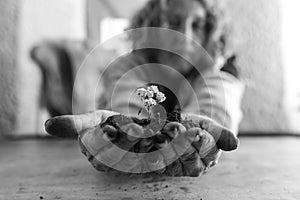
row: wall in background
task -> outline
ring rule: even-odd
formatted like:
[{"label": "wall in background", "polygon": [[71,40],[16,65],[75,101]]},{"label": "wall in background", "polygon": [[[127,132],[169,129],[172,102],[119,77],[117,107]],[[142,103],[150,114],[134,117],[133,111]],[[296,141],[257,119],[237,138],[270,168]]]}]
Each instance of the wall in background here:
[{"label": "wall in background", "polygon": [[39,96],[41,81],[41,75],[39,69],[32,61],[29,54],[31,48],[44,40],[60,40],[64,39],[73,40],[84,40],[86,37],[86,1],[82,0],[53,0],[49,1],[33,0],[22,0],[20,3],[20,29],[18,37],[18,43],[19,47],[18,56],[19,63],[18,67],[20,78],[18,85],[18,92],[19,106],[18,121],[16,129],[16,134],[31,134],[44,131],[43,124],[45,119],[39,114],[38,103],[39,105]]},{"label": "wall in background", "polygon": [[241,125],[241,131],[250,132],[284,132],[289,131],[287,114],[284,103],[285,93],[285,72],[282,60],[281,41],[282,37],[281,33],[282,27],[282,23],[280,9],[280,0],[226,0],[224,4],[227,8],[230,14],[230,22],[234,25],[237,32],[236,49],[240,56],[238,61],[243,79],[245,80],[247,87],[243,103],[244,118]]},{"label": "wall in background", "polygon": [[17,40],[17,35],[18,29],[17,25],[18,17],[19,1],[3,0],[0,3],[0,137],[5,134],[9,134],[16,123],[17,103],[15,82],[16,78],[16,68],[17,60],[16,53],[18,49]]}]

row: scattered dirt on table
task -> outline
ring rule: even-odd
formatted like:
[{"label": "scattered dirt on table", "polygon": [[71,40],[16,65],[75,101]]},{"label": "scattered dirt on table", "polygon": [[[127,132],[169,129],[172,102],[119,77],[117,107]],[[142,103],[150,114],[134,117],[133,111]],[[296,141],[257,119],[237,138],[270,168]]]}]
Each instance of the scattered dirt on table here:
[{"label": "scattered dirt on table", "polygon": [[132,187],[130,188],[134,190],[138,188],[136,186],[132,186]]},{"label": "scattered dirt on table", "polygon": [[25,188],[23,187],[19,187],[17,193],[24,193]]},{"label": "scattered dirt on table", "polygon": [[182,187],[178,187],[186,193],[190,192],[189,191],[189,188],[181,186]]}]

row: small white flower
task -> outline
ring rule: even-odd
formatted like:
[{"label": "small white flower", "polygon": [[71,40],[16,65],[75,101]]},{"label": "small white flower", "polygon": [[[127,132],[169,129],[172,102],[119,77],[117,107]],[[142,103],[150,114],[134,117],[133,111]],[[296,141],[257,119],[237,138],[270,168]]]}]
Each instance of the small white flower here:
[{"label": "small white flower", "polygon": [[156,98],[159,103],[160,103],[166,100],[165,94],[164,94],[161,92],[160,92],[156,94]]},{"label": "small white flower", "polygon": [[155,94],[159,93],[158,87],[153,85],[151,86],[150,86],[152,90]]},{"label": "small white flower", "polygon": [[147,96],[148,98],[152,98],[154,95],[154,91],[150,88],[152,87],[148,87],[147,90]]},{"label": "small white flower", "polygon": [[148,99],[143,99],[142,101],[144,106],[146,107],[150,107],[149,106],[150,103]]},{"label": "small white flower", "polygon": [[152,98],[151,99],[150,97],[149,102],[150,107],[154,106],[158,103]]},{"label": "small white flower", "polygon": [[138,96],[142,97],[140,98],[145,98],[147,95],[147,90],[143,88],[139,88],[138,90],[137,88],[137,92]]},{"label": "small white flower", "polygon": [[[157,104],[162,102],[166,100],[165,94],[159,91],[157,86],[152,85],[148,87],[146,88],[148,89],[142,88],[140,88],[136,90],[137,93],[139,97],[140,97],[143,104],[146,109],[147,109],[148,113],[148,118],[149,120],[151,115],[150,112],[150,108],[153,106],[157,105]],[[139,110],[139,112],[138,115],[140,112]]]},{"label": "small white flower", "polygon": [[159,103],[164,102],[166,99],[165,95],[164,97],[162,97],[159,101]]}]

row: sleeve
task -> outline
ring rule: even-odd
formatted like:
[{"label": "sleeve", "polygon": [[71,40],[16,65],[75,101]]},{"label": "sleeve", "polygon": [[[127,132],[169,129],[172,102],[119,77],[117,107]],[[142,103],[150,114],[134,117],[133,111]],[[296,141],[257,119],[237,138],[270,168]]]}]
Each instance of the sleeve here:
[{"label": "sleeve", "polygon": [[242,82],[238,79],[232,75],[226,72],[216,70],[216,71],[205,74],[201,77],[197,78],[193,85],[194,91],[193,91],[196,95],[196,101],[189,101],[183,109],[183,112],[187,114],[199,114],[204,115],[211,118],[229,129],[235,134],[237,135],[240,122],[242,118],[241,103],[244,91],[244,86]]}]

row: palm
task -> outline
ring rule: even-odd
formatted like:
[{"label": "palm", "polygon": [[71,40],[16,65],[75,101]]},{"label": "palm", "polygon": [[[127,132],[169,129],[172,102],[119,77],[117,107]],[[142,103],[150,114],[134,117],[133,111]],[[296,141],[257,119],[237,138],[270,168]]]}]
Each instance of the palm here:
[{"label": "palm", "polygon": [[[107,111],[96,111],[96,112],[78,116],[63,116],[54,118],[49,121],[52,123],[46,123],[46,129],[51,135],[65,136],[71,133],[77,132],[79,136],[79,142],[81,150],[96,169],[100,171],[122,171],[128,173],[147,173],[152,172],[161,173],[172,176],[198,176],[207,168],[216,164],[221,152],[219,148],[226,150],[232,150],[237,147],[238,141],[236,137],[228,131],[210,120],[201,118],[186,120],[181,123],[175,122],[168,123],[159,133],[152,137],[148,138],[142,138],[147,129],[135,123],[129,122],[121,125],[120,129],[104,123],[110,116],[114,116],[118,113]],[[214,134],[210,134],[209,131],[214,131]]]}]

